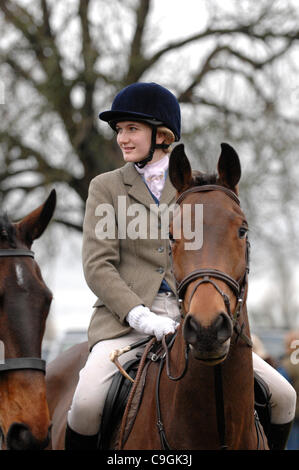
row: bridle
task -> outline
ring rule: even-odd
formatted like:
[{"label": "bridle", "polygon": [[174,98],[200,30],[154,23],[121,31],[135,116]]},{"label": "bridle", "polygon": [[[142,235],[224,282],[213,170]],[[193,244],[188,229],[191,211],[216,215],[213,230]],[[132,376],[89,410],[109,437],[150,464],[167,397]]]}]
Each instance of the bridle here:
[{"label": "bridle", "polygon": [[[9,371],[16,370],[28,369],[41,371],[45,373],[46,362],[43,359],[35,357],[18,357],[16,358],[7,358],[3,364],[0,363],[0,373]],[[0,249],[0,257],[29,257],[34,258],[34,252],[30,250],[24,249]]]},{"label": "bridle", "polygon": [[[250,244],[246,235],[245,270],[243,276],[237,281],[226,273],[216,269],[211,268],[197,269],[187,274],[179,283],[176,279],[177,292],[181,309],[182,316],[185,316],[186,312],[184,312],[183,304],[185,292],[188,286],[191,282],[198,281],[193,288],[189,300],[189,306],[198,287],[204,283],[211,283],[222,297],[228,314],[232,321],[234,329],[238,338],[240,337],[246,342],[248,346],[252,347],[251,339],[243,333],[244,323],[241,327],[238,323],[238,321],[242,311],[248,282],[249,264],[249,258]],[[212,185],[195,186],[188,189],[181,194],[175,203],[179,206],[188,194],[193,193],[212,191],[222,191],[232,199],[236,203],[240,206],[240,201],[236,194],[228,188],[216,184]],[[236,309],[233,313],[231,311],[229,298],[226,293],[222,291],[215,281],[211,278],[217,279],[223,281],[233,292],[237,299]]]},{"label": "bridle", "polygon": [[[217,291],[222,297],[228,314],[232,321],[234,331],[236,332],[236,343],[240,337],[244,340],[248,347],[252,347],[252,341],[243,331],[245,323],[240,326],[238,322],[241,315],[246,293],[248,282],[250,244],[246,235],[245,271],[243,275],[238,281],[234,279],[226,273],[213,268],[197,269],[189,273],[179,282],[176,280],[177,293],[182,317],[184,318],[186,314],[184,310],[184,295],[189,284],[194,281],[198,280],[192,290],[189,300],[189,305],[198,287],[204,283],[211,283]],[[188,365],[189,344],[185,344],[185,366],[182,373],[177,377],[173,377],[170,372],[169,365],[169,350],[174,341],[175,335],[168,346],[165,342],[165,337],[162,341],[163,347],[165,352],[161,359],[156,386],[156,399],[157,415],[158,419],[157,423],[162,449],[171,450],[167,440],[161,414],[159,391],[160,380],[164,364],[166,361],[166,372],[168,379],[176,381],[182,379],[187,371]],[[226,441],[226,429],[224,407],[224,401],[222,377],[222,364],[214,365],[215,392],[216,414],[218,432],[220,445],[220,449],[224,450],[228,448]],[[188,194],[193,193],[212,191],[222,191],[240,206],[240,200],[234,192],[227,188],[219,185],[214,184],[212,185],[194,186],[184,191],[177,199],[176,204],[179,206]],[[223,281],[232,291],[237,299],[235,311],[231,312],[229,297],[220,288],[213,279]],[[258,430],[257,423],[255,414],[255,421],[256,429]]]}]

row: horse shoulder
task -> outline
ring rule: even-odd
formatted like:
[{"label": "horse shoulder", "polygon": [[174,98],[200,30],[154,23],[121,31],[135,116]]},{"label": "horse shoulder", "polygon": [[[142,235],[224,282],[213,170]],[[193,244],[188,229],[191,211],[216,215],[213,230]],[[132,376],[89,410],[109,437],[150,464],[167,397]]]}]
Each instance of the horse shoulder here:
[{"label": "horse shoulder", "polygon": [[65,351],[47,365],[46,376],[47,399],[52,423],[52,449],[64,449],[64,435],[68,410],[69,410],[72,400],[79,378],[79,373],[85,364],[89,353],[87,341],[75,345]]}]

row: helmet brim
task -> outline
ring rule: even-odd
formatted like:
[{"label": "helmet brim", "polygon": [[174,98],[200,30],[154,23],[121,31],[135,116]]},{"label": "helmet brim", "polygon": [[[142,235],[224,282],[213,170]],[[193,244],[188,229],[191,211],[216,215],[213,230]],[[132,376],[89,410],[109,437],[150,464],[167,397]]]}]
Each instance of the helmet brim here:
[{"label": "helmet brim", "polygon": [[164,124],[160,121],[156,120],[153,116],[146,114],[134,112],[134,113],[126,111],[115,111],[109,110],[111,111],[105,111],[99,114],[99,119],[109,123],[112,122],[117,122],[118,118],[122,122],[125,118],[132,119],[142,120],[146,121],[151,122],[154,124],[159,125]]}]

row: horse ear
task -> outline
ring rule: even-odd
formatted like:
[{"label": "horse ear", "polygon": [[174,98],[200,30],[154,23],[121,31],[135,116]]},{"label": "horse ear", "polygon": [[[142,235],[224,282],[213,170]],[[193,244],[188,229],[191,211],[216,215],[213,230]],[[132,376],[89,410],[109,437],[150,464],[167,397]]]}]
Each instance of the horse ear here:
[{"label": "horse ear", "polygon": [[238,194],[238,183],[241,177],[241,168],[240,161],[238,155],[234,149],[230,145],[226,143],[221,143],[221,153],[218,162],[218,178],[217,183],[229,188]]},{"label": "horse ear", "polygon": [[189,187],[192,181],[192,170],[188,159],[185,153],[184,148],[184,144],[180,144],[175,147],[170,156],[169,165],[169,174],[170,180],[172,184],[176,189],[180,193]]},{"label": "horse ear", "polygon": [[55,209],[56,203],[56,191],[52,190],[46,201],[40,206],[29,214],[16,224],[16,227],[20,234],[21,238],[29,248],[31,246],[34,240],[40,237],[48,225],[53,215]]}]

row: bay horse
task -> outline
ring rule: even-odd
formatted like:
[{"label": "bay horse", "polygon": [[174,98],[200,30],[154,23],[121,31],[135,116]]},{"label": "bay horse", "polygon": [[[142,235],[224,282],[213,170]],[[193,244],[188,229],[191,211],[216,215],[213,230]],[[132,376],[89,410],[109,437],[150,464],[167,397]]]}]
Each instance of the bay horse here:
[{"label": "bay horse", "polygon": [[41,357],[41,347],[46,321],[53,295],[44,282],[38,265],[34,258],[34,253],[31,249],[33,241],[42,235],[52,217],[56,203],[56,193],[54,189],[45,202],[17,223],[12,223],[6,214],[0,215],[0,257],[1,261],[0,276],[0,342],[1,346],[0,369],[0,421],[2,449],[13,450],[42,450],[48,446],[51,422],[46,397],[45,374],[45,362]]},{"label": "bay horse", "polygon": [[[215,450],[219,449],[244,450],[268,449],[267,439],[258,421],[254,408],[254,379],[250,333],[246,305],[248,286],[249,259],[248,224],[240,206],[238,194],[238,184],[241,177],[241,167],[238,155],[229,144],[221,144],[221,153],[218,161],[217,174],[208,175],[192,171],[183,145],[178,145],[171,154],[169,168],[170,179],[177,192],[177,205],[179,209],[174,215],[169,231],[174,275],[181,307],[182,318],[178,333],[170,351],[165,346],[166,365],[158,366],[155,362],[148,369],[141,405],[128,438],[123,444],[122,449],[182,449]],[[182,226],[185,206],[190,206],[194,231],[195,206],[199,203],[203,208],[202,228],[204,242],[199,250],[185,249],[189,241],[182,233],[180,237],[174,238],[175,227]]]},{"label": "bay horse", "polygon": [[[218,163],[218,174],[208,175],[192,171],[183,145],[176,146],[170,157],[169,171],[170,179],[177,192],[177,207],[169,231],[174,276],[177,283],[177,292],[180,299],[182,318],[176,335],[171,342],[171,348],[162,340],[164,351],[160,361],[152,361],[148,367],[141,403],[129,433],[124,441],[120,436],[117,448],[127,450],[192,449],[252,449],[267,448],[267,441],[264,433],[256,418],[254,407],[254,381],[250,332],[246,309],[249,243],[247,238],[248,224],[240,206],[238,195],[238,185],[241,175],[241,165],[237,154],[229,144],[223,144]],[[48,402],[53,423],[52,434],[52,449],[63,449],[67,414],[78,379],[80,370],[84,365],[88,354],[87,343],[81,343],[66,351],[49,365],[47,371]],[[184,235],[175,239],[173,227],[181,224],[185,206],[191,207],[193,230],[195,209],[198,204],[203,205],[203,246],[196,250],[187,250]]]}]

